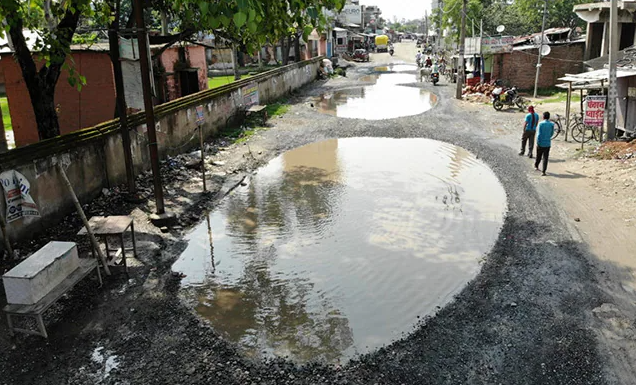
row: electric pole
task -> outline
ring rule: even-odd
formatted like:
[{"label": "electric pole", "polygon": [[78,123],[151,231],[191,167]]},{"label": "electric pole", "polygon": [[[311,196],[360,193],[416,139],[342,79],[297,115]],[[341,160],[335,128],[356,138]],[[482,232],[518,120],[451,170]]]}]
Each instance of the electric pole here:
[{"label": "electric pole", "polygon": [[[611,0],[610,9],[610,38],[609,61],[609,73],[608,96],[607,104],[608,102],[607,139],[611,140],[615,138],[616,125],[617,93],[617,72],[616,61],[618,49],[618,17],[617,0]],[[603,141],[602,129],[601,131],[601,141]]]},{"label": "electric pole", "polygon": [[534,91],[534,98],[537,97],[539,77],[541,64],[542,51],[544,39],[544,34],[546,18],[547,8],[547,0],[545,0],[544,4],[543,13],[543,17],[541,33],[541,41],[538,52],[538,56],[536,68],[535,84]]},{"label": "electric pole", "polygon": [[156,203],[156,213],[159,218],[156,218],[155,224],[157,225],[158,220],[164,220],[166,216],[164,205],[164,199],[163,195],[158,154],[158,148],[155,123],[154,110],[151,93],[150,64],[146,31],[146,28],[143,15],[144,7],[143,0],[134,0],[135,4],[134,10],[136,22],[138,44],[140,59],[140,65],[144,103],[146,122],[148,136],[151,166],[153,176],[154,188],[154,192]]},{"label": "electric pole", "polygon": [[460,35],[459,56],[457,74],[457,79],[456,98],[462,100],[462,89],[464,81],[465,75],[464,55],[465,47],[465,40],[466,18],[466,12],[467,0],[463,0],[462,9],[461,28]]}]

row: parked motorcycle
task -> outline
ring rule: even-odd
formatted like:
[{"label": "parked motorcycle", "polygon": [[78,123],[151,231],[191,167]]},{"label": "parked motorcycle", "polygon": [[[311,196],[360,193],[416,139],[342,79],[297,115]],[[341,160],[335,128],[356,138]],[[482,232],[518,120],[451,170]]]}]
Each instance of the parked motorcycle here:
[{"label": "parked motorcycle", "polygon": [[492,95],[492,100],[493,108],[498,111],[502,110],[504,106],[510,107],[517,106],[521,111],[525,111],[529,101],[519,95],[516,87],[512,87],[511,89],[504,91],[502,87],[498,87],[493,90]]},{"label": "parked motorcycle", "polygon": [[430,78],[430,79],[434,86],[439,82],[439,73],[431,73]]}]

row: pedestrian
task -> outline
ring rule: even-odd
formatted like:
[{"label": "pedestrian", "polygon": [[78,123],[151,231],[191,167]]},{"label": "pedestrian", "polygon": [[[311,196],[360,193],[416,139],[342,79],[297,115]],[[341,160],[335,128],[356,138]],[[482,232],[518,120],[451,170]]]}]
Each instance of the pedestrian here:
[{"label": "pedestrian", "polygon": [[523,156],[525,152],[526,144],[528,141],[528,157],[532,158],[533,154],[533,150],[535,137],[537,126],[539,122],[539,115],[535,111],[533,106],[528,106],[528,113],[525,118],[524,129],[522,136],[521,149],[518,155]]},{"label": "pedestrian", "polygon": [[543,121],[538,125],[537,146],[537,154],[535,164],[535,169],[539,172],[539,165],[541,161],[543,161],[542,176],[546,176],[546,172],[551,144],[551,139],[553,135],[554,131],[554,123],[550,121],[550,113],[546,111],[543,114]]}]

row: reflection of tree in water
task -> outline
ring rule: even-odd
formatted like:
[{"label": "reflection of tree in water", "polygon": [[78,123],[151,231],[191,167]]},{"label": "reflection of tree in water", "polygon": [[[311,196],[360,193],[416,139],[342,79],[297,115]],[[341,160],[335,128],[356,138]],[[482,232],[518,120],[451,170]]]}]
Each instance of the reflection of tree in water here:
[{"label": "reflection of tree in water", "polygon": [[264,350],[282,356],[290,355],[292,359],[300,361],[319,360],[334,361],[340,358],[342,354],[353,342],[353,336],[347,318],[343,316],[324,299],[319,306],[312,305],[310,310],[308,303],[314,296],[312,283],[298,279],[277,279],[267,266],[272,256],[260,256],[246,263],[244,274],[236,285],[208,288],[198,294],[202,297],[196,311],[211,320],[217,329],[225,333],[232,340],[238,342],[252,354],[258,354]]},{"label": "reflection of tree in water", "polygon": [[277,355],[289,355],[301,361],[313,359],[337,360],[353,342],[352,332],[347,318],[332,305],[329,299],[316,292],[312,282],[273,273],[271,269],[279,255],[279,246],[288,247],[322,239],[324,230],[332,219],[344,187],[341,182],[337,158],[337,140],[312,151],[295,150],[290,156],[283,155],[285,163],[279,180],[255,177],[244,193],[231,195],[225,210],[227,218],[227,233],[235,245],[239,245],[244,263],[240,279],[230,285],[219,285],[203,289],[199,294],[200,304],[197,310],[214,324],[216,328],[228,334],[229,338],[254,351],[271,350]]},{"label": "reflection of tree in water", "polygon": [[333,93],[329,93],[321,96],[316,102],[319,111],[333,115],[336,115],[337,109],[338,106],[346,103],[348,99],[353,98],[364,98],[366,91],[365,87],[360,87],[358,88],[348,89],[337,91]]}]

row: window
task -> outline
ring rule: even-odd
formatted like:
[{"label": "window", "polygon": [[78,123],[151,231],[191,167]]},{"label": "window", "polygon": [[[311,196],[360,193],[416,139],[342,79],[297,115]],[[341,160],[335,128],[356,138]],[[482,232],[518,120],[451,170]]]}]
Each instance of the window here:
[{"label": "window", "polygon": [[344,39],[342,38],[337,38],[337,45],[344,45]]}]

